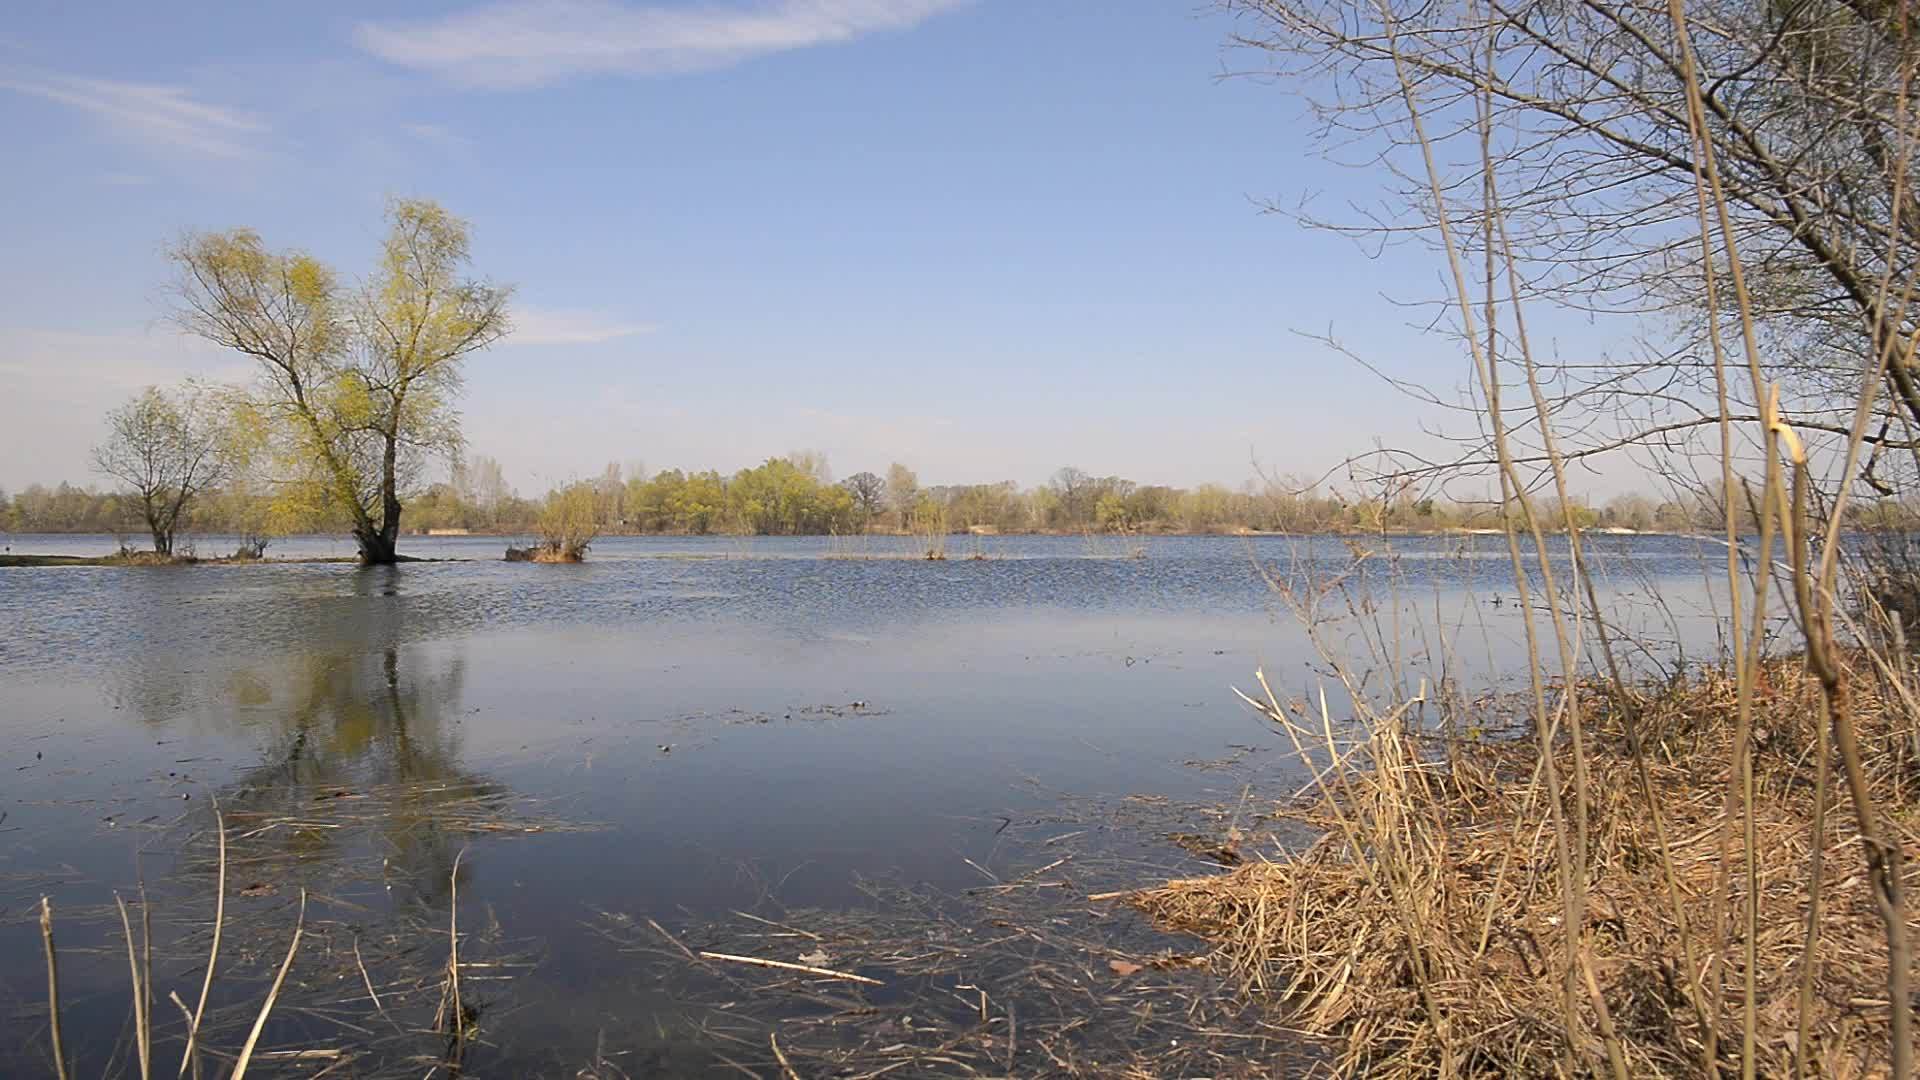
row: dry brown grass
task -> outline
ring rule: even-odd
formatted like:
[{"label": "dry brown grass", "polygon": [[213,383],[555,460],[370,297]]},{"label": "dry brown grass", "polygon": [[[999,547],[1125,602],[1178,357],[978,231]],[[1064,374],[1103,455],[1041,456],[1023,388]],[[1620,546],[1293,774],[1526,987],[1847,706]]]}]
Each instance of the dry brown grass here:
[{"label": "dry brown grass", "polygon": [[[1367,1076],[1599,1074],[1607,1067],[1598,994],[1634,1075],[1695,1076],[1704,1072],[1705,1018],[1718,1015],[1718,1058],[1739,1073],[1745,872],[1735,849],[1724,951],[1724,990],[1712,986],[1715,903],[1737,688],[1730,673],[1707,671],[1641,702],[1655,807],[1642,800],[1620,702],[1584,686],[1592,776],[1588,916],[1577,970],[1568,971],[1560,923],[1564,905],[1534,739],[1450,741],[1381,721],[1358,744],[1338,744],[1347,757],[1290,813],[1322,829],[1319,840],[1298,853],[1132,894],[1129,901],[1161,925],[1209,939],[1218,962],[1290,1004],[1289,1021],[1336,1042],[1342,1073]],[[1755,706],[1756,956],[1759,1075],[1791,1075],[1805,937],[1820,707],[1817,685],[1797,659],[1767,661],[1760,670]],[[1845,795],[1835,790],[1829,806],[1809,1063],[1817,1076],[1885,1076],[1889,1067],[1886,948]],[[1849,676],[1873,789],[1902,845],[1916,838],[1914,721],[1855,654]],[[1655,829],[1655,811],[1662,821],[1697,967],[1689,969]],[[1574,1046],[1562,1015],[1568,977],[1585,1018]],[[1329,740],[1318,743],[1317,768],[1327,765]]]}]

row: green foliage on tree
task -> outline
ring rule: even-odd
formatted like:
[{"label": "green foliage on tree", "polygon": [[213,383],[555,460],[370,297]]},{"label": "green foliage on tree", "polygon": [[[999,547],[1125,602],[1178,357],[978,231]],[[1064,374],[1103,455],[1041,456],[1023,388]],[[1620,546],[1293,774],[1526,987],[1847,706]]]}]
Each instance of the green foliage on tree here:
[{"label": "green foliage on tree", "polygon": [[605,493],[593,483],[583,481],[570,484],[549,494],[537,523],[540,540],[540,552],[546,561],[579,562],[600,533],[604,519]]},{"label": "green foliage on tree", "polygon": [[761,535],[825,534],[851,532],[857,519],[852,493],[840,486],[821,483],[815,472],[802,469],[786,458],[771,458],[761,466],[736,473],[727,487],[728,507],[743,532]]},{"label": "green foliage on tree", "polygon": [[126,504],[134,509],[151,537],[155,554],[172,556],[176,533],[196,501],[229,477],[238,443],[228,437],[210,391],[190,384],[173,392],[150,387],[107,414],[108,439],[93,450],[93,468],[124,486]]},{"label": "green foliage on tree", "polygon": [[176,269],[176,316],[186,331],[252,359],[259,373],[248,400],[268,424],[282,515],[294,520],[346,517],[365,563],[394,562],[404,503],[431,457],[457,455],[461,438],[453,403],[461,387],[463,360],[507,334],[509,289],[467,278],[468,225],[428,200],[395,200],[387,210],[388,233],[372,276],[358,289],[345,288],[331,269],[303,252],[273,252],[251,230],[189,235],[169,252]]}]

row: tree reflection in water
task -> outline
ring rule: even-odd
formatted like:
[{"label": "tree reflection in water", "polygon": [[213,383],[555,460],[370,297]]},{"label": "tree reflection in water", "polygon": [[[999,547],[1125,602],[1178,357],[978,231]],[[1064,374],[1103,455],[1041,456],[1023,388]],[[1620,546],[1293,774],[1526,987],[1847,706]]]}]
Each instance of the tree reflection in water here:
[{"label": "tree reflection in water", "polygon": [[[352,1046],[359,1075],[380,1076],[430,1059],[450,1068],[467,1052],[466,1032],[531,968],[529,942],[510,940],[498,923],[468,905],[476,861],[458,856],[477,838],[566,828],[531,812],[505,784],[464,766],[458,720],[467,686],[467,663],[458,645],[402,632],[409,614],[397,571],[356,574],[355,593],[272,613],[256,629],[267,650],[219,655],[206,667],[166,648],[144,651],[115,675],[116,702],[160,732],[239,734],[260,746],[255,761],[230,772],[175,825],[173,872],[149,883],[159,935],[155,972],[164,986],[190,986],[205,969],[220,860],[213,801],[224,816],[227,851],[223,940],[206,1031],[212,1043],[233,1046],[246,1032],[287,946],[302,890],[309,895],[303,939],[268,1038],[281,1048]],[[450,911],[457,867],[460,895],[460,968],[476,984],[460,997],[462,1020],[456,1027],[446,1009]],[[185,1030],[168,1016],[156,1030],[157,1042],[178,1048]]]},{"label": "tree reflection in water", "polygon": [[274,727],[263,763],[227,784],[219,797],[235,833],[247,838],[250,859],[267,859],[277,853],[290,869],[326,862],[331,873],[356,856],[378,855],[387,883],[433,909],[445,906],[456,854],[475,831],[495,831],[489,821],[508,812],[509,791],[497,781],[463,770],[449,718],[459,710],[466,668],[458,655],[436,662],[414,650],[390,645],[372,655],[341,650],[306,653],[294,662],[294,676],[278,691],[265,671],[238,672],[228,680],[236,703],[252,703],[251,712],[266,711]]}]

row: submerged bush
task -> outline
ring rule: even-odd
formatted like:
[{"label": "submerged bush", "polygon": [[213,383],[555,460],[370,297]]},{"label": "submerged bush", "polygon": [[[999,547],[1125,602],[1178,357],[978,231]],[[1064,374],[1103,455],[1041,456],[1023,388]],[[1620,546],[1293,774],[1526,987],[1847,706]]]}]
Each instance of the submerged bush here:
[{"label": "submerged bush", "polygon": [[947,508],[938,502],[924,495],[911,514],[909,522],[916,544],[927,560],[939,561],[945,560],[948,538],[950,531]]},{"label": "submerged bush", "polygon": [[577,482],[549,494],[536,526],[539,536],[538,544],[525,548],[508,547],[506,560],[550,563],[581,562],[602,528],[601,495],[591,483]]}]

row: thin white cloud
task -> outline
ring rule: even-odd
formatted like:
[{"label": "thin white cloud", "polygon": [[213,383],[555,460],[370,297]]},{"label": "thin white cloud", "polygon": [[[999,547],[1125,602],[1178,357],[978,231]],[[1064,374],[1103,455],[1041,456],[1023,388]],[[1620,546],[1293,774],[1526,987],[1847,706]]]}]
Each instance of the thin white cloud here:
[{"label": "thin white cloud", "polygon": [[175,86],[102,80],[0,69],[0,89],[53,101],[94,116],[115,133],[154,148],[166,150],[184,150],[200,155],[232,159],[249,156],[256,151],[256,137],[269,130],[263,121],[249,113],[196,100],[187,89]]},{"label": "thin white cloud", "polygon": [[652,332],[658,328],[652,324],[624,321],[600,313],[577,310],[529,308],[522,307],[513,312],[514,330],[504,341],[504,345],[570,345],[597,344]]},{"label": "thin white cloud", "polygon": [[450,152],[463,152],[471,150],[473,146],[472,140],[440,125],[427,123],[404,124],[402,130],[408,135],[439,150]]},{"label": "thin white cloud", "polygon": [[32,482],[91,481],[86,464],[90,447],[102,438],[105,413],[145,387],[175,385],[187,376],[233,383],[251,378],[255,369],[245,358],[184,335],[163,323],[152,326],[82,332],[22,327],[0,327],[0,484],[15,488]]},{"label": "thin white cloud", "polygon": [[243,358],[162,325],[96,333],[11,327],[0,331],[0,379],[87,384],[91,390],[119,394],[192,376],[235,382],[251,374],[254,367]]},{"label": "thin white cloud", "polygon": [[363,49],[392,63],[436,74],[461,85],[501,89],[533,87],[577,76],[611,74],[658,75],[724,67],[767,54],[849,41],[871,33],[908,28],[972,0],[763,0],[717,5],[618,4],[607,0],[504,0],[432,19],[362,23],[356,33]]}]

